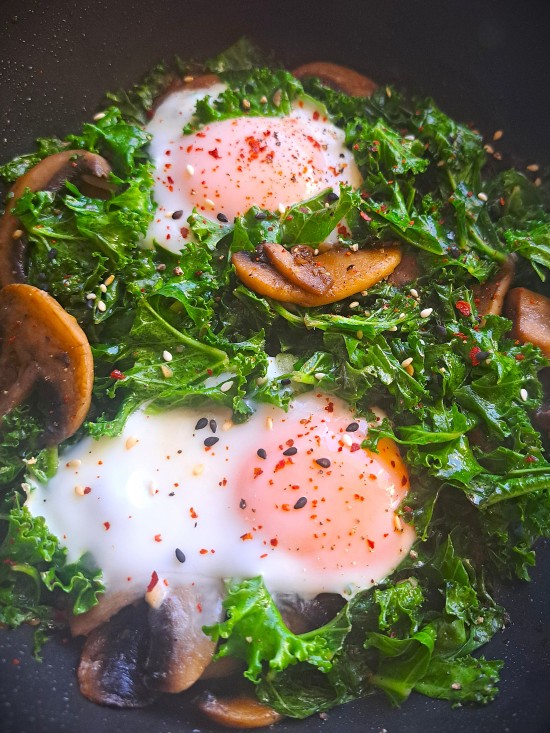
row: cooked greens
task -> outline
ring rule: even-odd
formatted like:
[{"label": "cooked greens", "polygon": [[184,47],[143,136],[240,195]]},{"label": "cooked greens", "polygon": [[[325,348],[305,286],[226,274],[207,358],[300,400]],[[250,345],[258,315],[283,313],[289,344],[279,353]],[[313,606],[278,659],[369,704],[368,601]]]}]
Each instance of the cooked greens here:
[{"label": "cooked greens", "polygon": [[[150,411],[213,401],[233,408],[235,421],[247,419],[256,400],[286,406],[292,393],[280,380],[264,381],[268,356],[288,351],[296,360],[288,376],[297,390],[315,386],[343,397],[362,415],[378,404],[392,417],[369,432],[369,448],[385,435],[401,444],[413,487],[401,516],[415,526],[419,537],[410,556],[384,585],[358,593],[329,624],[300,636],[289,632],[260,578],[230,582],[226,602],[227,620],[207,630],[220,643],[219,655],[240,657],[260,699],[284,714],[300,718],[380,689],[397,705],[413,691],[455,702],[488,702],[496,693],[500,663],[471,655],[503,626],[503,612],[488,592],[500,579],[525,578],[534,562],[533,542],[550,534],[550,464],[532,418],[544,395],[538,375],[548,362],[535,346],[518,344],[507,336],[511,323],[500,315],[480,319],[471,287],[490,278],[511,253],[520,257],[518,282],[542,285],[550,265],[550,215],[545,207],[545,193],[516,170],[485,174],[486,155],[479,134],[447,117],[431,99],[410,98],[393,89],[379,89],[370,99],[352,99],[311,79],[303,84],[288,73],[262,67],[257,54],[242,43],[203,65],[177,61],[175,70],[162,65],[133,90],[111,94],[105,114],[65,140],[39,139],[37,151],[1,166],[0,174],[8,184],[45,156],[65,148],[81,148],[104,155],[113,167],[111,196],[96,200],[69,183],[57,193],[26,191],[15,207],[29,242],[28,281],[52,294],[82,325],[93,347],[96,375],[92,408],[81,434],[114,436],[121,431],[128,414],[147,401]],[[343,188],[338,198],[325,192],[282,213],[253,209],[222,228],[196,212],[187,221],[195,239],[178,255],[139,247],[154,210],[144,122],[156,97],[177,72],[218,72],[230,88],[197,104],[194,125],[248,114],[283,115],[295,97],[307,94],[344,130],[364,179],[360,192]],[[37,618],[43,630],[55,622],[54,608],[66,595],[75,614],[91,608],[103,586],[88,557],[67,565],[65,551],[40,519],[33,519],[22,505],[21,483],[27,469],[48,476],[55,470],[56,452],[39,450],[40,416],[27,404],[6,417],[1,427],[0,484],[4,491],[0,553],[0,621],[12,626]],[[251,292],[237,281],[229,258],[235,250],[251,250],[266,241],[289,245],[321,242],[345,216],[350,230],[339,237],[343,245],[366,247],[397,240],[416,261],[417,277],[402,287],[384,282],[351,299],[319,308],[289,308]],[[168,379],[162,369],[162,350],[173,353]],[[113,275],[107,292],[100,286]]]}]

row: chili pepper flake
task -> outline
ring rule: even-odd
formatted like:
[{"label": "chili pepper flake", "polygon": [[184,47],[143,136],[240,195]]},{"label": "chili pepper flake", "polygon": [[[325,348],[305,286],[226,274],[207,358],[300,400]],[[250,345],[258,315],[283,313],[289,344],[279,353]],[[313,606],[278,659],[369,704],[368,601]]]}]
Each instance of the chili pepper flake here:
[{"label": "chili pepper flake", "polygon": [[240,536],[240,539],[243,541],[253,540],[253,535],[249,532],[246,533]]},{"label": "chili pepper flake", "polygon": [[150,593],[158,583],[159,577],[156,571],[153,571],[151,575],[151,579],[149,584],[147,587],[147,592]]},{"label": "chili pepper flake", "polygon": [[154,541],[158,543],[162,542],[162,539],[161,534],[156,534],[154,537]]},{"label": "chili pepper flake", "polygon": [[110,522],[107,521],[102,524],[107,532],[110,528]]},{"label": "chili pepper flake", "polygon": [[119,380],[124,380],[127,376],[120,371],[121,370],[115,369],[111,371],[110,376],[112,379]]},{"label": "chili pepper flake", "polygon": [[461,300],[460,300],[456,302],[455,306],[456,308],[463,316],[467,317],[471,315],[471,308],[469,303],[465,301]]}]

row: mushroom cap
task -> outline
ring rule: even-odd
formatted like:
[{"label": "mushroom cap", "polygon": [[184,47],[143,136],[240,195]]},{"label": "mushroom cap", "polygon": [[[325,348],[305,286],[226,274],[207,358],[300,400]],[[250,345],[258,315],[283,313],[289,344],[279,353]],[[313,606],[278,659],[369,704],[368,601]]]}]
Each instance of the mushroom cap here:
[{"label": "mushroom cap", "polygon": [[302,65],[295,69],[292,73],[297,79],[302,79],[314,77],[318,78],[326,85],[338,91],[342,91],[350,96],[363,97],[370,97],[377,87],[377,84],[368,77],[352,69],[329,62],[318,61]]},{"label": "mushroom cap", "polygon": [[75,319],[64,310],[54,298],[36,287],[20,283],[13,283],[0,290],[0,419],[28,397],[35,388],[40,388],[43,406],[49,417],[44,437],[44,443],[51,446],[69,437],[81,426],[90,406],[94,374],[92,353],[86,336]]}]

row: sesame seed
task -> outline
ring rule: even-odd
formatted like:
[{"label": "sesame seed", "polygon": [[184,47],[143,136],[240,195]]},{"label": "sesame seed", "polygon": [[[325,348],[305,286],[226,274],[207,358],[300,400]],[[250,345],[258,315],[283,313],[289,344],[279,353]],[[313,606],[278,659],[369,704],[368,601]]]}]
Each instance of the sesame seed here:
[{"label": "sesame seed", "polygon": [[484,149],[487,153],[491,155],[494,154],[494,149],[491,145],[487,144],[485,146],[484,144]]},{"label": "sesame seed", "polygon": [[256,380],[257,387],[258,386],[262,386],[268,382],[268,378],[264,376],[262,377],[258,377]]},{"label": "sesame seed", "polygon": [[105,112],[99,112],[95,114],[92,119],[95,121],[98,121],[104,118],[105,118],[106,114]]},{"label": "sesame seed", "polygon": [[460,690],[462,689],[462,685],[458,682],[454,682],[451,684],[451,688],[454,690]]},{"label": "sesame seed", "polygon": [[167,362],[168,362],[172,361],[173,357],[170,351],[166,350],[164,350],[162,354],[162,358]]},{"label": "sesame seed", "polygon": [[307,498],[303,496],[298,499],[294,505],[293,509],[300,509],[304,507],[307,503]]},{"label": "sesame seed", "polygon": [[251,108],[251,104],[249,100],[245,99],[243,99],[242,102],[242,107],[244,110],[248,110]]},{"label": "sesame seed", "polygon": [[161,364],[161,372],[164,378],[167,379],[172,377],[174,373],[172,369],[165,364]]},{"label": "sesame seed", "polygon": [[275,107],[279,107],[281,103],[282,99],[282,90],[278,89],[274,94],[272,98],[272,101]]},{"label": "sesame seed", "polygon": [[493,135],[493,140],[496,141],[500,140],[503,136],[504,134],[503,130],[502,130],[498,129],[500,130],[495,131]]},{"label": "sesame seed", "polygon": [[194,80],[194,76],[190,75],[184,77],[184,81],[185,83],[189,83],[193,81]]},{"label": "sesame seed", "polygon": [[266,420],[266,426],[268,430],[272,430],[273,428],[273,421],[272,417],[267,417]]},{"label": "sesame seed", "polygon": [[316,256],[319,255],[319,249],[314,249],[313,253],[315,257]]},{"label": "sesame seed", "polygon": [[534,185],[537,187],[539,187],[542,183],[542,179],[539,177],[537,177],[534,181]]},{"label": "sesame seed", "polygon": [[204,445],[207,447],[211,447],[215,445],[219,440],[219,437],[215,436],[210,436],[204,440]]},{"label": "sesame seed", "polygon": [[265,449],[261,448],[257,450],[257,456],[265,460],[267,457],[267,453]]},{"label": "sesame seed", "polygon": [[180,219],[183,215],[183,210],[180,209],[175,211],[171,214],[171,218],[175,220],[176,220]]},{"label": "sesame seed", "polygon": [[205,202],[204,200],[205,205],[211,208],[211,209],[215,209],[215,204],[211,199],[207,198],[205,198]]},{"label": "sesame seed", "polygon": [[221,212],[217,214],[217,218],[219,221],[223,223],[227,223],[228,222],[228,218],[227,217],[224,213]]},{"label": "sesame seed", "polygon": [[477,194],[478,199],[484,202],[487,202],[488,200],[488,195],[483,192],[481,192]]},{"label": "sesame seed", "polygon": [[412,364],[413,360],[413,357],[408,357],[401,362],[401,366],[404,368]]},{"label": "sesame seed", "polygon": [[393,326],[388,329],[388,331],[392,332],[396,332],[398,329],[396,325]]},{"label": "sesame seed", "polygon": [[107,287],[104,282],[99,285],[99,289],[102,293],[106,293],[107,291]]},{"label": "sesame seed", "polygon": [[266,96],[264,94],[260,99],[260,103],[262,104],[266,104],[267,102],[268,101]]},{"label": "sesame seed", "polygon": [[351,422],[346,428],[346,432],[356,432],[359,428],[359,424],[356,422]]},{"label": "sesame seed", "polygon": [[19,239],[23,236],[24,232],[22,229],[17,229],[13,232],[12,237],[15,241]]},{"label": "sesame seed", "polygon": [[396,514],[394,516],[394,529],[400,533],[403,529],[401,518]]},{"label": "sesame seed", "polygon": [[189,176],[193,176],[195,171],[193,166],[191,164],[187,164],[186,166],[186,170]]},{"label": "sesame seed", "polygon": [[406,314],[404,313],[400,313],[399,315],[399,319],[401,320],[406,318]]},{"label": "sesame seed", "polygon": [[286,210],[286,206],[282,203],[279,203],[278,206],[278,211],[282,214],[284,214]]},{"label": "sesame seed", "polygon": [[158,272],[162,272],[166,270],[166,264],[162,263],[159,263],[156,268],[156,269]]},{"label": "sesame seed", "polygon": [[113,274],[112,274],[108,276],[104,282],[105,286],[107,287],[111,285],[113,283],[115,279],[115,275]]},{"label": "sesame seed", "polygon": [[320,380],[322,380],[326,376],[325,374],[321,372],[318,372],[314,374],[315,379]]},{"label": "sesame seed", "polygon": [[239,508],[242,510],[246,509],[247,505],[247,503],[245,499],[241,498],[239,504]]},{"label": "sesame seed", "polygon": [[349,249],[353,252],[357,252],[359,248],[359,244],[357,243],[353,243],[355,244],[350,245]]},{"label": "sesame seed", "polygon": [[353,301],[353,302],[349,304],[349,308],[352,309],[354,309],[358,307],[359,306],[359,302],[357,301]]},{"label": "sesame seed", "polygon": [[530,171],[531,172],[535,172],[539,171],[540,166],[539,165],[535,163],[536,164],[531,164],[526,166],[526,170]]},{"label": "sesame seed", "polygon": [[195,426],[195,430],[199,430],[205,428],[208,423],[208,419],[205,417],[201,417],[197,422]]},{"label": "sesame seed", "polygon": [[348,434],[344,434],[341,439],[341,442],[348,447],[349,447],[353,444],[353,440],[351,436]]},{"label": "sesame seed", "polygon": [[126,450],[129,450],[136,446],[139,441],[139,439],[135,436],[132,436],[128,437],[125,443],[125,446]]},{"label": "sesame seed", "polygon": [[427,309],[423,309],[420,313],[420,317],[423,318],[428,318],[433,312],[433,308],[425,308]]},{"label": "sesame seed", "polygon": [[72,459],[66,463],[66,467],[69,468],[79,468],[82,462],[80,459]]},{"label": "sesame seed", "polygon": [[226,393],[224,392],[228,392],[233,386],[233,381],[229,381],[227,382],[226,382],[220,386],[220,391]]},{"label": "sesame seed", "polygon": [[106,305],[103,301],[99,301],[97,304],[97,309],[101,312],[105,312],[106,310]]},{"label": "sesame seed", "polygon": [[204,465],[202,464],[197,464],[193,467],[192,474],[196,476],[202,475],[202,474],[204,470]]},{"label": "sesame seed", "polygon": [[74,490],[75,494],[78,496],[84,496],[85,487],[81,485],[75,485]]},{"label": "sesame seed", "polygon": [[186,559],[185,555],[182,551],[181,549],[177,548],[175,550],[175,554],[176,558],[179,562],[183,564],[184,563]]},{"label": "sesame seed", "polygon": [[319,458],[314,460],[316,463],[323,468],[329,468],[331,465],[331,461],[327,458]]},{"label": "sesame seed", "polygon": [[413,298],[418,299],[419,297],[418,291],[414,288],[411,288],[409,292],[410,292],[410,294]]},{"label": "sesame seed", "polygon": [[97,296],[96,295],[95,293],[89,293],[86,295],[86,299],[91,301],[95,300]]},{"label": "sesame seed", "polygon": [[149,486],[149,492],[153,497],[158,491],[158,486],[156,482],[157,481],[151,480]]},{"label": "sesame seed", "polygon": [[520,396],[523,402],[528,400],[528,393],[526,389],[524,388],[523,387],[520,391]]},{"label": "sesame seed", "polygon": [[297,454],[297,452],[298,452],[296,447],[292,446],[293,447],[290,447],[284,451],[283,450],[283,455],[286,456],[292,456]]},{"label": "sesame seed", "polygon": [[212,419],[209,422],[210,430],[211,428],[212,433],[216,433],[217,429],[217,424],[216,420]]}]

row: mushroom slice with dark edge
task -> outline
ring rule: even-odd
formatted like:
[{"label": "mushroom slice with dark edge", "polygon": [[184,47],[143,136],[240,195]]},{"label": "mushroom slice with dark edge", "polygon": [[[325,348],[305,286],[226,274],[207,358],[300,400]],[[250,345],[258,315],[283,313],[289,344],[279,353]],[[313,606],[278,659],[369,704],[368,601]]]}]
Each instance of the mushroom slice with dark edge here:
[{"label": "mushroom slice with dark edge", "polygon": [[247,729],[269,726],[281,720],[284,716],[250,696],[240,695],[230,698],[216,696],[208,691],[201,694],[196,700],[196,704],[200,711],[214,722],[225,727]]},{"label": "mushroom slice with dark edge", "polygon": [[133,592],[127,591],[106,593],[100,596],[97,604],[84,613],[76,615],[72,615],[69,619],[70,630],[73,637],[90,634],[94,629],[107,622],[120,611],[125,607],[135,602],[143,596],[142,591],[135,588]]},{"label": "mushroom slice with dark edge", "polygon": [[35,391],[39,397],[39,406],[48,417],[42,442],[47,446],[56,444],[69,437],[81,426],[90,406],[94,374],[92,353],[87,338],[75,319],[60,306],[55,299],[43,291],[30,285],[16,283],[4,287],[0,292],[0,420]]},{"label": "mushroom slice with dark edge", "polygon": [[515,270],[516,256],[511,254],[493,277],[485,283],[481,283],[473,287],[474,302],[480,315],[501,315],[504,304],[504,300],[514,278]]},{"label": "mushroom slice with dark edge", "polygon": [[123,708],[137,708],[147,706],[155,700],[158,694],[146,686],[143,680],[143,670],[147,654],[149,635],[146,604],[142,602],[136,606],[127,606],[107,623],[95,629],[88,637],[83,648],[77,674],[81,693],[94,703]]},{"label": "mushroom slice with dark edge", "polygon": [[12,212],[17,201],[27,188],[33,191],[45,190],[50,191],[57,191],[67,182],[80,178],[93,190],[100,190],[102,197],[109,185],[107,180],[112,168],[105,159],[96,154],[80,150],[67,150],[47,157],[30,169],[15,182],[8,195],[6,209],[0,221],[0,288],[10,283],[26,281],[25,268],[26,243],[20,228],[20,222]]},{"label": "mushroom slice with dark edge", "polygon": [[513,325],[511,333],[512,337],[523,343],[529,342],[540,348],[546,356],[550,358],[550,298],[525,288],[519,287],[511,290],[506,297],[505,310],[506,316],[512,321]]},{"label": "mushroom slice with dark edge", "polygon": [[312,249],[305,245],[299,245],[289,251],[280,244],[266,242],[263,246],[263,251],[271,265],[285,278],[290,282],[311,293],[321,295],[327,292],[333,283],[333,278],[327,270],[314,259]]},{"label": "mushroom slice with dark edge", "polygon": [[180,692],[192,686],[201,676],[211,661],[215,650],[215,643],[201,631],[203,626],[220,622],[223,618],[221,582],[212,584],[202,583],[176,588],[170,591],[158,608],[150,608],[148,618],[150,637],[148,654],[143,669],[147,685],[158,691],[174,693]]},{"label": "mushroom slice with dark edge", "polygon": [[296,78],[301,79],[315,77],[320,79],[322,83],[338,91],[341,91],[350,96],[361,97],[369,97],[376,90],[377,85],[374,81],[362,74],[356,71],[343,66],[327,62],[318,61],[306,64],[298,67],[292,73]]},{"label": "mushroom slice with dark edge", "polygon": [[232,261],[238,276],[244,284],[256,293],[279,301],[293,303],[301,306],[312,307],[333,303],[367,289],[384,278],[388,277],[401,260],[401,247],[392,244],[381,248],[360,250],[353,252],[345,248],[333,248],[315,257],[314,261],[329,274],[334,282],[324,294],[311,293],[289,281],[271,265],[257,261],[251,253],[242,251],[233,254]]}]

